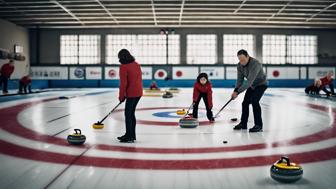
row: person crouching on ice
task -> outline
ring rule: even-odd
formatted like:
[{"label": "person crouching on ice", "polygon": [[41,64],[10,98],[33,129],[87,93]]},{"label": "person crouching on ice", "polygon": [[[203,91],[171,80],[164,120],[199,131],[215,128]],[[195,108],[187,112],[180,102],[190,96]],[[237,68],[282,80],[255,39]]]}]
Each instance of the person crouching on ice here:
[{"label": "person crouching on ice", "polygon": [[[334,73],[331,71],[329,71],[325,77],[321,78],[320,77],[321,83],[321,88],[328,96],[335,95],[334,89],[333,78],[332,78]],[[330,91],[327,90],[327,86],[329,86]]]},{"label": "person crouching on ice", "polygon": [[159,88],[156,82],[157,81],[152,81],[149,88],[151,90],[159,90]]},{"label": "person crouching on ice", "polygon": [[201,99],[202,97],[206,107],[207,115],[208,120],[212,123],[215,121],[213,117],[212,109],[213,105],[212,100],[212,87],[211,83],[208,79],[208,75],[205,73],[200,73],[198,76],[196,81],[194,85],[193,94],[193,118],[198,118],[198,106]]},{"label": "person crouching on ice", "polygon": [[313,84],[312,84],[305,88],[305,92],[306,94],[310,94],[319,95],[319,91],[320,93],[322,83],[320,79],[316,79]]},{"label": "person crouching on ice", "polygon": [[24,92],[26,95],[27,93],[27,89],[28,87],[28,92],[31,93],[32,93],[31,89],[31,85],[32,81],[29,75],[26,75],[22,77],[19,82],[19,89],[18,93],[21,94]]}]

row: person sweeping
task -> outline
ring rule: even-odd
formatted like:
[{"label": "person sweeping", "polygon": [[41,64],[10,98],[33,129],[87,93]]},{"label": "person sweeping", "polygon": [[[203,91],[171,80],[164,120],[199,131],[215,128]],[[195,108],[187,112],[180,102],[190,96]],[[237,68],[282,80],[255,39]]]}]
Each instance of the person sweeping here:
[{"label": "person sweeping", "polygon": [[125,119],[126,133],[122,136],[118,137],[119,141],[123,143],[133,143],[136,138],[136,122],[135,111],[138,103],[140,99],[143,94],[142,77],[142,73],[140,65],[136,62],[134,57],[130,53],[127,49],[121,49],[118,54],[119,62],[121,63],[119,71],[120,78],[119,95],[119,101],[123,103],[126,99],[125,110]]},{"label": "person sweeping", "polygon": [[[240,123],[233,128],[235,130],[247,129],[247,125],[249,114],[249,105],[252,103],[255,126],[248,131],[251,132],[261,132],[263,128],[262,115],[261,108],[259,102],[264,93],[267,88],[267,83],[266,76],[263,70],[262,65],[259,61],[254,58],[249,56],[246,50],[242,50],[244,49],[238,51],[237,55],[240,62],[237,65],[237,77],[236,86],[231,96],[233,100],[237,98],[239,94],[247,89],[242,104],[242,112],[241,119]],[[247,86],[243,85],[244,78],[247,78]]]}]

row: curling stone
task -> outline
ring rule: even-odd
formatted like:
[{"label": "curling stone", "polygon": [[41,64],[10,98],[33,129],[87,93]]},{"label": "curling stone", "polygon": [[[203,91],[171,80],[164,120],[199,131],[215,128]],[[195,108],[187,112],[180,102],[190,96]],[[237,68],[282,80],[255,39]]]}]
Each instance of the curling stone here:
[{"label": "curling stone", "polygon": [[83,135],[81,134],[81,130],[79,129],[74,129],[75,133],[68,135],[67,140],[69,144],[76,145],[83,145],[81,144],[85,143],[86,139],[85,135]]},{"label": "curling stone", "polygon": [[197,119],[192,117],[188,115],[188,116],[185,117],[179,120],[179,126],[182,128],[195,128],[199,126],[199,123]]},{"label": "curling stone", "polygon": [[98,122],[93,124],[92,127],[95,129],[103,129],[104,128],[104,124],[98,121]]},{"label": "curling stone", "polygon": [[283,156],[283,157],[272,165],[270,170],[270,174],[273,179],[280,182],[289,183],[295,182],[301,179],[303,174],[303,170],[301,166],[297,164],[290,162],[289,158],[285,156]]},{"label": "curling stone", "polygon": [[185,109],[181,109],[183,110],[177,110],[176,113],[178,115],[185,115],[186,113]]},{"label": "curling stone", "polygon": [[167,91],[161,96],[164,98],[172,98],[173,96],[173,94],[171,92]]}]

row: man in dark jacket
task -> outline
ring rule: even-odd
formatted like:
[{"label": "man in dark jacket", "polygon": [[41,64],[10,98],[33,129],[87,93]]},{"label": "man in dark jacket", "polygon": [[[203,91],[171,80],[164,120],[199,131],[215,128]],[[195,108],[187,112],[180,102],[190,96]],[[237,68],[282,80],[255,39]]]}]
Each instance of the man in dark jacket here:
[{"label": "man in dark jacket", "polygon": [[[246,50],[240,50],[237,54],[239,61],[237,68],[237,80],[235,89],[231,96],[233,100],[237,98],[238,95],[247,89],[244,98],[242,105],[242,109],[241,122],[233,128],[236,130],[247,129],[247,125],[249,113],[249,104],[252,104],[254,117],[255,126],[248,131],[251,132],[261,132],[263,127],[261,112],[261,108],[259,102],[264,93],[267,88],[267,83],[266,76],[263,70],[262,65],[259,61],[249,56]],[[247,86],[243,85],[244,78],[248,79],[247,80]]]}]

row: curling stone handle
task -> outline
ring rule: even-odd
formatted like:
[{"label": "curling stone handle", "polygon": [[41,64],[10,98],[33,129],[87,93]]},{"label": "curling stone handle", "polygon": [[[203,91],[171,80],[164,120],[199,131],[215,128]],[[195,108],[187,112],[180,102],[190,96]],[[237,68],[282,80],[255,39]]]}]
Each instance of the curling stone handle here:
[{"label": "curling stone handle", "polygon": [[74,129],[75,133],[76,134],[82,135],[81,134],[81,130],[79,129]]},{"label": "curling stone handle", "polygon": [[281,162],[286,161],[288,167],[289,165],[290,167],[290,161],[288,157],[286,156],[282,156],[279,162],[279,163],[283,163]]}]

